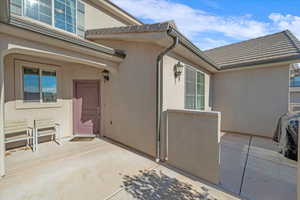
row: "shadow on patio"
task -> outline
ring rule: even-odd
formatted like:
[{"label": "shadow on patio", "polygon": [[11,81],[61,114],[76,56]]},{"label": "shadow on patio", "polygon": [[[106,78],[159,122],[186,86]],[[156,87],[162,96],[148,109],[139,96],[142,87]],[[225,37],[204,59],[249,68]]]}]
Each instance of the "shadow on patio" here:
[{"label": "shadow on patio", "polygon": [[154,170],[142,170],[136,175],[131,176],[125,175],[123,178],[123,183],[125,187],[125,191],[130,194],[134,198],[140,200],[160,200],[164,199],[181,200],[207,200],[205,199],[218,200],[215,198],[208,198],[209,194],[207,188],[201,186],[202,193],[199,192],[199,190],[195,190],[192,185],[181,181],[175,178],[170,177],[160,171]]}]

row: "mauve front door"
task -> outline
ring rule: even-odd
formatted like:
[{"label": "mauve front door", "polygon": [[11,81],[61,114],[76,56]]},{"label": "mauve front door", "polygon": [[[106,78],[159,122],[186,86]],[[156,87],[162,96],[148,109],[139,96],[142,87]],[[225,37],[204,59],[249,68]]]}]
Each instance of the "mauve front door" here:
[{"label": "mauve front door", "polygon": [[73,116],[74,121],[73,123],[74,135],[90,135],[99,134],[100,126],[100,96],[99,81],[74,81]]}]

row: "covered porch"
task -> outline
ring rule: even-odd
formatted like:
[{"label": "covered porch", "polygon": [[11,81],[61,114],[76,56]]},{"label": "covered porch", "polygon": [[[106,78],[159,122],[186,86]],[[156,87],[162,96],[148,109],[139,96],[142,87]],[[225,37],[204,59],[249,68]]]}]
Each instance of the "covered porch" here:
[{"label": "covered porch", "polygon": [[[92,43],[87,42],[73,36],[60,35],[60,39],[18,28],[7,25],[1,24],[0,39],[0,89],[1,87],[0,110],[0,176],[4,176],[9,167],[13,168],[15,167],[6,165],[5,152],[7,149],[17,147],[28,143],[28,140],[7,143],[6,127],[9,122],[15,121],[17,127],[20,122],[26,122],[29,131],[33,135],[38,120],[49,120],[59,127],[59,132],[54,127],[56,134],[54,137],[59,138],[62,142],[71,138],[76,134],[87,134],[100,136],[103,131],[103,115],[102,104],[105,91],[104,85],[103,70],[107,73],[116,73],[119,63],[123,60],[122,56],[115,54],[113,49]],[[73,41],[66,41],[65,37],[73,39]],[[29,139],[30,143],[34,143],[33,139]],[[90,110],[90,103],[94,106]],[[41,141],[37,141],[37,147]],[[87,90],[93,91],[88,94]],[[11,32],[15,33],[13,35],[9,34]],[[10,133],[12,128],[9,126]],[[38,152],[30,152],[34,154]]]}]

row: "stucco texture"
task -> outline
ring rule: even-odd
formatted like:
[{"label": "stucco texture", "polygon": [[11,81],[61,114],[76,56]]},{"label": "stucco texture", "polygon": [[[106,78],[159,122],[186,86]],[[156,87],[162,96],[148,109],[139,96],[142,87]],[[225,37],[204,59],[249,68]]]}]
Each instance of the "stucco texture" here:
[{"label": "stucco texture", "polygon": [[211,110],[210,103],[210,86],[211,74],[206,70],[200,66],[193,63],[184,58],[174,54],[169,54],[164,57],[163,62],[163,110],[170,109],[185,109],[185,70],[183,69],[181,76],[176,78],[174,74],[174,65],[180,62],[193,68],[205,74],[205,106],[204,110]]},{"label": "stucco texture", "polygon": [[127,25],[126,23],[121,20],[123,19],[118,18],[107,11],[101,8],[100,6],[96,5],[90,1],[86,1],[82,3],[86,4],[85,5],[85,28],[86,30],[93,29],[101,28],[114,27],[124,26]]},{"label": "stucco texture", "polygon": [[222,112],[222,118],[221,129],[225,131],[229,131],[250,134],[267,137],[272,137],[276,126],[277,119],[284,113],[288,112],[289,80],[289,68],[288,64],[283,66],[246,69],[218,73],[213,76],[213,95],[212,99],[213,103],[213,110]]},{"label": "stucco texture", "polygon": [[140,43],[104,40],[97,42],[117,48],[120,48],[126,50],[126,59],[120,65],[117,73],[111,74],[110,81],[104,83],[105,87],[105,100],[104,121],[105,130],[104,135],[109,138],[117,141],[154,157],[156,152],[155,146],[156,142],[156,131],[155,127],[156,119],[156,67],[155,69],[156,58],[161,49],[156,46],[146,43]]},{"label": "stucco texture", "polygon": [[217,112],[205,112],[181,110],[167,110],[167,127],[166,140],[167,162],[168,163],[176,167],[215,184],[219,184],[219,177],[220,173],[219,168],[220,159],[219,155],[220,131],[220,125],[221,115]]}]

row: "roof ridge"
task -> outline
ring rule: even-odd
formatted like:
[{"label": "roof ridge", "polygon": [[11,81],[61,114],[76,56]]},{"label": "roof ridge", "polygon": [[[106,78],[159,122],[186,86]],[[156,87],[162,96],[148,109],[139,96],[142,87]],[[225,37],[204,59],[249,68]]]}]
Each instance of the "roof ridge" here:
[{"label": "roof ridge", "polygon": [[225,45],[218,47],[206,50],[203,52],[209,52],[207,51],[215,50],[220,48],[227,47],[239,44],[244,43],[255,40],[260,39],[261,39],[273,36],[279,34],[281,34],[287,31],[285,30],[286,31],[282,31],[266,35],[250,39],[237,42],[226,45]]},{"label": "roof ridge", "polygon": [[121,28],[123,29],[127,28],[140,27],[144,27],[159,26],[157,25],[161,26],[166,25],[169,27],[170,26],[174,28],[177,28],[176,24],[172,21],[166,21],[164,22],[159,22],[150,24],[134,25],[129,25],[113,27],[100,28],[96,29],[92,29],[86,30],[86,32],[90,32],[108,30],[117,30]]},{"label": "roof ridge", "polygon": [[298,51],[299,53],[300,51],[300,42],[294,34],[288,30],[285,30],[284,32],[286,35],[291,41],[294,46]]}]

